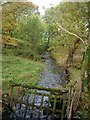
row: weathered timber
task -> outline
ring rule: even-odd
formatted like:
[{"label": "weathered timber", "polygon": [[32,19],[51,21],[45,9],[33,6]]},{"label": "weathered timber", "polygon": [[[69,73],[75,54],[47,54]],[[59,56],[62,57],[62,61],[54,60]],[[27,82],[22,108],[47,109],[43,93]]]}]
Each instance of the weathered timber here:
[{"label": "weathered timber", "polygon": [[[66,118],[72,117],[72,111],[74,100],[76,94],[74,94],[76,85],[77,81],[75,84],[70,87],[69,94],[68,91],[68,87],[63,89],[62,88],[64,87],[58,88],[60,89],[51,88],[47,88],[39,86],[25,85],[18,84],[12,83],[10,85],[9,99],[11,103],[11,106],[15,114],[17,114],[17,109],[20,116],[21,113],[22,115],[22,109],[24,105],[24,111],[23,116],[25,119],[28,114],[32,120],[32,118],[35,118],[35,111],[37,111],[37,118],[38,120],[42,118],[42,114],[43,114],[46,120],[51,116],[52,119],[57,119],[64,120]],[[38,95],[39,97],[39,105],[38,102]],[[17,106],[17,105],[19,105],[18,109]],[[15,93],[16,92],[18,93]]]},{"label": "weathered timber", "polygon": [[57,88],[46,88],[41,86],[27,85],[23,85],[22,83],[22,85],[18,83],[13,83],[12,85],[13,87],[22,86],[24,88],[32,89],[43,90],[48,91],[53,93],[57,92],[66,93],[68,92],[68,89],[63,87]]},{"label": "weathered timber", "polygon": [[54,120],[55,108],[56,110],[56,108],[57,96],[55,96],[54,101],[53,107],[53,111],[52,114]]},{"label": "weathered timber", "polygon": [[42,108],[44,95],[42,94],[40,105],[40,109],[38,115],[38,119],[40,119],[40,115],[42,111]]},{"label": "weathered timber", "polygon": [[26,102],[25,112],[24,117],[26,117],[28,106],[29,94],[28,94]]},{"label": "weathered timber", "polygon": [[48,98],[48,105],[46,115],[46,119],[48,119],[48,116],[50,108],[49,107],[50,103],[51,93]]},{"label": "weathered timber", "polygon": [[32,110],[31,117],[33,117],[33,115],[35,104],[36,95],[34,95],[32,107]]}]

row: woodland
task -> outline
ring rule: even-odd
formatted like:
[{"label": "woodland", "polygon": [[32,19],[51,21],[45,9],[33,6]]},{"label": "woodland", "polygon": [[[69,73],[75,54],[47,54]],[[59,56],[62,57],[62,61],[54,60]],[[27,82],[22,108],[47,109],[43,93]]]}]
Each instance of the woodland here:
[{"label": "woodland", "polygon": [[52,59],[55,60],[56,64],[60,67],[63,67],[66,73],[67,77],[68,84],[64,87],[66,87],[70,85],[73,85],[77,80],[78,84],[76,88],[76,91],[80,91],[78,97],[80,97],[79,103],[76,114],[78,116],[82,119],[85,120],[89,120],[90,118],[90,101],[89,103],[90,95],[90,2],[63,2],[55,6],[52,6],[45,11],[45,15],[41,15],[37,6],[31,2],[7,2],[2,4],[2,36],[1,34],[2,40],[0,37],[0,46],[2,49],[2,59],[0,62],[2,62],[2,92],[5,93],[8,91],[10,81],[21,84],[22,85],[37,85],[37,81],[39,81],[40,77],[41,74],[44,68],[44,59],[43,54],[46,50],[47,51]]}]

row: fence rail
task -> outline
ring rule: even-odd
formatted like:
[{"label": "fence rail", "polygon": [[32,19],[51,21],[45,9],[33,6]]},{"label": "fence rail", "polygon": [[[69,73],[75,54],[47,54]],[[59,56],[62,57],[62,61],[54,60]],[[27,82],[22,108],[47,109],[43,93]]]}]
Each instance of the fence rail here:
[{"label": "fence rail", "polygon": [[10,89],[8,99],[9,97],[8,102],[9,106],[12,110],[14,112],[12,112],[10,117],[13,118],[13,117],[20,118],[27,118],[34,119],[34,118],[39,120],[39,119],[43,120],[44,119],[50,120],[57,119],[62,120],[67,119],[71,120],[70,119],[72,116],[73,107],[76,97],[77,92],[74,88],[77,86],[77,82],[73,87],[71,87],[68,89],[62,87],[58,89],[54,88],[47,88],[39,86],[33,86],[23,85],[12,83],[10,85]]}]

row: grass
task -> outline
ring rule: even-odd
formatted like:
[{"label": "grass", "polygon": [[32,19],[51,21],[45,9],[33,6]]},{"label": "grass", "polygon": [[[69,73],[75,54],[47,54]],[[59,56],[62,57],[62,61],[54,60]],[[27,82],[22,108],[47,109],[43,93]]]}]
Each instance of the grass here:
[{"label": "grass", "polygon": [[50,51],[50,49],[48,49],[48,52],[49,50],[53,59],[55,59],[58,65],[63,66],[67,63],[66,62],[68,55],[68,47],[56,46],[58,47],[55,47]]},{"label": "grass", "polygon": [[29,85],[34,85],[38,83],[36,82],[40,79],[40,75],[42,71],[44,66],[41,62],[37,61],[35,61],[21,57],[19,57],[12,55],[3,55],[2,62],[2,78],[3,78],[2,82],[2,86],[3,92],[4,92],[8,91],[9,87],[9,81],[14,81],[14,82],[26,85],[28,84]]}]

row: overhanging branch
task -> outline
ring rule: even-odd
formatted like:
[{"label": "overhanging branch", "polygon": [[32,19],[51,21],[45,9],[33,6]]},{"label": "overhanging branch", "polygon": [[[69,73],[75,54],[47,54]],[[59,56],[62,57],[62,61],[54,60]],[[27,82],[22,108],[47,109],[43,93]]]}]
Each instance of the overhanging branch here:
[{"label": "overhanging branch", "polygon": [[59,27],[60,28],[69,34],[74,36],[81,40],[84,44],[85,42],[82,38],[75,34],[69,31],[64,28],[58,23],[55,22]]}]

